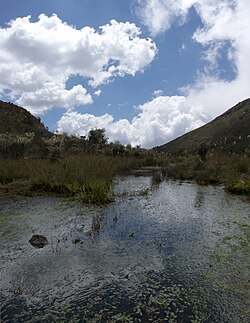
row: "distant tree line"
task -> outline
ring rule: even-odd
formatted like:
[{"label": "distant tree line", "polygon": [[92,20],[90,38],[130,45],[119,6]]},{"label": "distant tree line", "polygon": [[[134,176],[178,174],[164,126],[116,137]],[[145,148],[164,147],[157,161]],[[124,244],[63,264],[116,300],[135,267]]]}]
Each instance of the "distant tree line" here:
[{"label": "distant tree line", "polygon": [[140,146],[133,147],[129,144],[125,146],[118,141],[108,143],[108,139],[106,136],[104,128],[97,128],[89,131],[88,135],[79,137],[75,136],[70,136],[65,133],[61,134],[54,134],[45,137],[37,133],[28,133],[17,135],[4,134],[0,136],[0,158],[20,158],[24,157],[43,158],[48,158],[52,161],[55,162],[65,155],[76,155],[81,153],[96,154],[119,156],[133,156],[138,157],[146,155],[147,151],[148,150],[140,148]]}]

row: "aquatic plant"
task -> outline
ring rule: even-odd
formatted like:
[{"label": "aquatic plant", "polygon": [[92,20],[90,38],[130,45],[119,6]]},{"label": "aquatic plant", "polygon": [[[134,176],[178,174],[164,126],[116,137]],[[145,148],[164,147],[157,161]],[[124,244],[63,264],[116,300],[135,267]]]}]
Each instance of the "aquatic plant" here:
[{"label": "aquatic plant", "polygon": [[96,181],[88,183],[84,185],[83,184],[79,193],[79,196],[82,202],[90,204],[100,205],[104,205],[114,200],[114,194],[112,190],[112,182],[108,180],[96,180]]}]

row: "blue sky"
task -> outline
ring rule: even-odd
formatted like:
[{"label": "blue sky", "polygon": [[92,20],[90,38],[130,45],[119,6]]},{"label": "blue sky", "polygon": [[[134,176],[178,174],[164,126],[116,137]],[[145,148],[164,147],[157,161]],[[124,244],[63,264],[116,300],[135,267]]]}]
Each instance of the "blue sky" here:
[{"label": "blue sky", "polygon": [[91,128],[105,127],[107,135],[111,141],[119,141],[125,144],[130,143],[148,148],[165,143],[188,131],[200,126],[223,112],[238,102],[248,97],[250,93],[250,73],[247,59],[250,55],[249,41],[250,25],[249,19],[250,5],[248,0],[182,0],[178,2],[170,0],[70,0],[11,0],[3,2],[0,15],[0,99],[14,102],[24,107],[41,118],[44,123],[50,130],[85,136]]}]

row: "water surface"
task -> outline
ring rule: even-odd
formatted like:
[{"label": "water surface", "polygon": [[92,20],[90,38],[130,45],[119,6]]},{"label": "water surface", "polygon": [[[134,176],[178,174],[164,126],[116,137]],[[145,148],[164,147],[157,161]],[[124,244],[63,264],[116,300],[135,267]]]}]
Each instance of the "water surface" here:
[{"label": "water surface", "polygon": [[[43,197],[33,197],[12,201],[2,201],[0,205],[1,237],[1,285],[2,307],[1,316],[2,322],[199,322],[249,322],[249,223],[250,205],[246,200],[226,194],[222,187],[202,187],[195,184],[166,181],[157,186],[152,185],[150,177],[130,177],[115,178],[114,185],[117,197],[115,202],[101,208],[84,206],[79,202],[61,198]],[[49,242],[43,249],[36,249],[28,241],[35,234],[45,235]]]}]

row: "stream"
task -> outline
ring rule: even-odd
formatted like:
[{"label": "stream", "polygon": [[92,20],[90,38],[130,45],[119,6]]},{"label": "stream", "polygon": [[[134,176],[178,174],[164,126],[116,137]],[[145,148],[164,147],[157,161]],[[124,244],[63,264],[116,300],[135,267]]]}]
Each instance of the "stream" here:
[{"label": "stream", "polygon": [[[75,200],[55,197],[29,197],[0,201],[1,285],[1,322],[176,322],[224,322],[246,323],[250,321],[249,295],[250,251],[249,243],[250,235],[250,205],[246,198],[234,196],[226,193],[222,187],[207,186],[203,187],[191,182],[163,181],[157,185],[153,184],[151,176],[128,176],[114,178],[115,201],[104,207],[86,206]],[[35,248],[29,241],[33,235],[44,235],[49,242],[43,248]]]}]

